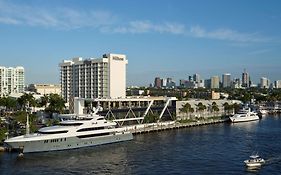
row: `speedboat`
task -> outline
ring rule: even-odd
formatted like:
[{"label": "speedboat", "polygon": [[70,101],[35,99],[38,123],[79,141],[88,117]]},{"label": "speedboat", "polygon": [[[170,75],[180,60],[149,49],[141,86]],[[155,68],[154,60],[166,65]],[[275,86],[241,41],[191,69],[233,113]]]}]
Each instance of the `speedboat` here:
[{"label": "speedboat", "polygon": [[77,116],[76,118],[69,120],[61,121],[58,125],[47,127],[42,128],[36,133],[31,134],[27,133],[27,134],[11,138],[4,141],[8,148],[19,150],[23,153],[38,152],[51,151],[64,150],[85,147],[98,145],[119,142],[123,141],[132,140],[133,136],[131,132],[125,131],[125,129],[116,127],[117,123],[112,121],[104,120],[106,119],[102,116],[94,114],[95,115],[91,115],[82,117]]},{"label": "speedboat", "polygon": [[251,109],[249,108],[247,109],[243,109],[241,110],[237,113],[231,117],[229,117],[231,121],[231,122],[235,123],[233,122],[242,122],[251,121],[258,120],[260,119],[256,112],[251,111]]},{"label": "speedboat", "polygon": [[252,156],[251,154],[250,159],[244,161],[245,165],[248,167],[259,167],[266,162],[265,161],[263,158],[262,158],[257,154],[253,155]]}]

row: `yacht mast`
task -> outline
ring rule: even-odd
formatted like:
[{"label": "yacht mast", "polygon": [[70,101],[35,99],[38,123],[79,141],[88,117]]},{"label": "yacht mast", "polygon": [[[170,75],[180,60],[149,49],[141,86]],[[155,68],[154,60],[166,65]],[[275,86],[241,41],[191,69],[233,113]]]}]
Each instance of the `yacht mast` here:
[{"label": "yacht mast", "polygon": [[[30,134],[30,130],[29,119],[28,109],[26,111],[27,115],[26,126],[26,135],[29,135]],[[28,107],[29,109],[29,102],[27,105],[27,109]]]}]

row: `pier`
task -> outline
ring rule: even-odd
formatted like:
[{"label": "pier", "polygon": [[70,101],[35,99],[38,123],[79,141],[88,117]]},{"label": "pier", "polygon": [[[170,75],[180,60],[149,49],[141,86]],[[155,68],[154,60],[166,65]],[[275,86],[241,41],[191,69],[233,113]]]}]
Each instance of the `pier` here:
[{"label": "pier", "polygon": [[157,132],[169,130],[185,128],[192,127],[207,125],[222,123],[226,122],[229,120],[227,119],[218,119],[216,120],[213,119],[209,120],[205,120],[194,122],[181,123],[173,121],[164,122],[154,123],[143,124],[139,125],[129,126],[123,127],[128,131],[129,131],[135,135],[139,134],[143,134],[153,132]]}]

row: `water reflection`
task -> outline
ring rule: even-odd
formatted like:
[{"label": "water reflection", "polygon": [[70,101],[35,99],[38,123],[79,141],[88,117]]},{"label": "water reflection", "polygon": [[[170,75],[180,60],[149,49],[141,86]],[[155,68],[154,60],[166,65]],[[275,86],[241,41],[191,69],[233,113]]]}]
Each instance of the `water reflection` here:
[{"label": "water reflection", "polygon": [[32,171],[35,169],[48,169],[49,173],[59,171],[76,173],[83,172],[86,174],[108,174],[109,172],[113,174],[130,174],[130,169],[128,168],[127,153],[126,143],[116,143],[118,144],[105,145],[94,147],[63,151],[51,152],[39,153],[25,154],[23,158],[16,158],[17,154],[12,154],[15,158],[13,163],[9,166],[16,167],[20,169],[24,169],[27,171]]}]

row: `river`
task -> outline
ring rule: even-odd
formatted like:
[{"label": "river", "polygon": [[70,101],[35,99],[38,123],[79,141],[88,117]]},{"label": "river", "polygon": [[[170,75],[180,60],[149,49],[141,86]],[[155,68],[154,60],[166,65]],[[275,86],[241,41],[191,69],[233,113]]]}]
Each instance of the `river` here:
[{"label": "river", "polygon": [[[260,174],[264,175],[281,174],[281,116],[265,116],[259,121],[232,124],[226,123],[158,132],[134,136],[134,140],[115,144],[111,144],[94,147],[64,151],[39,153],[25,154],[23,158],[18,158],[16,153],[0,153],[0,174],[7,175],[11,174],[30,175],[34,174],[39,175],[66,175],[81,174],[85,175],[90,174],[166,174]],[[261,156],[267,161],[260,169],[252,170],[245,168],[243,161],[256,150]]]}]

